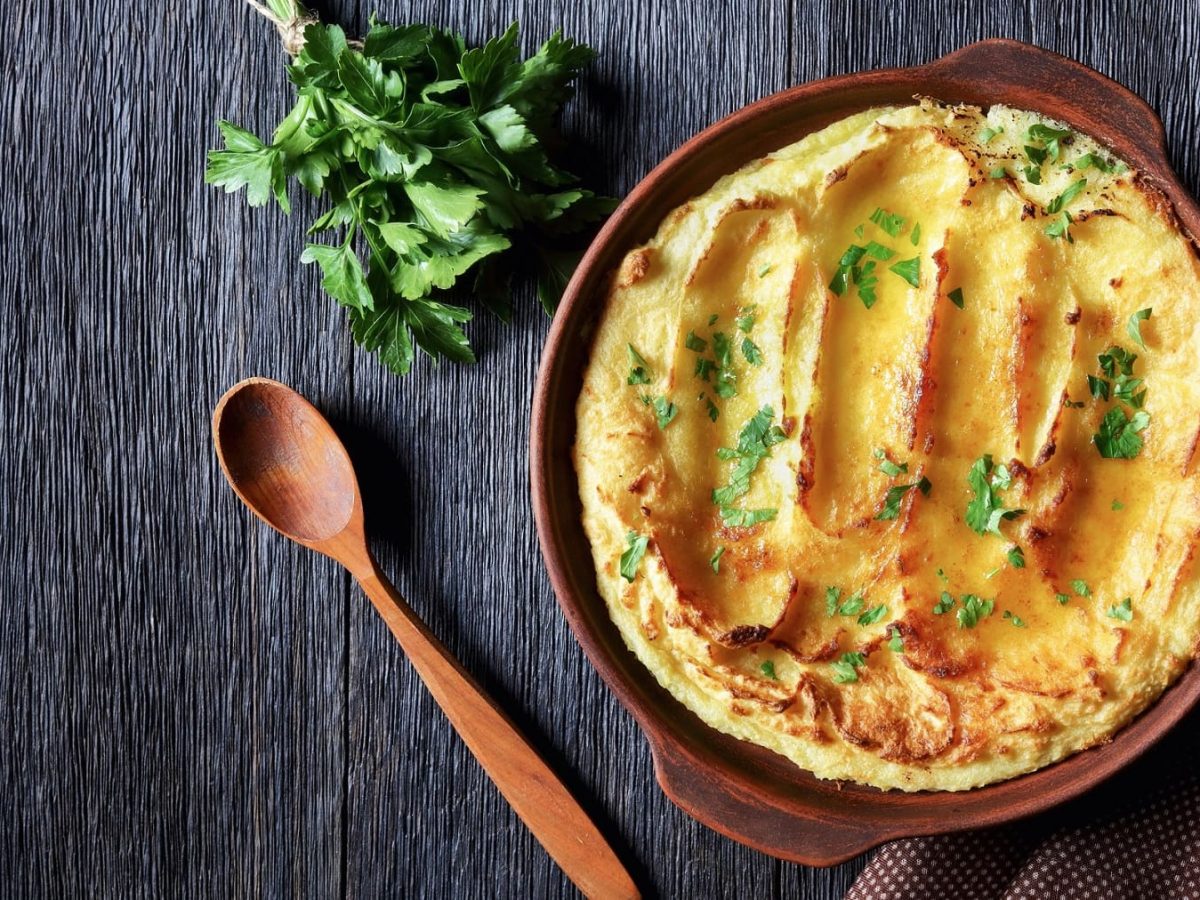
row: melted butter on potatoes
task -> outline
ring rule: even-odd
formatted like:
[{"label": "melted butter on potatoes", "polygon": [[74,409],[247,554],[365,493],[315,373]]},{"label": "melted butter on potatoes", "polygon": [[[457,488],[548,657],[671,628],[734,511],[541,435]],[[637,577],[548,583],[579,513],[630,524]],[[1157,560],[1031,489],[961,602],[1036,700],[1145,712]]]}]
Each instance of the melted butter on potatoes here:
[{"label": "melted butter on potatoes", "polygon": [[925,104],[856,114],[740,170],[666,217],[653,240],[631,252],[614,275],[579,400],[575,460],[600,591],[629,647],[672,695],[715,728],[780,752],[819,776],[900,789],[966,789],[1034,770],[1106,739],[1161,694],[1198,650],[1200,605],[1194,549],[1200,529],[1200,479],[1195,458],[1200,430],[1200,268],[1194,248],[1159,197],[1094,142],[1022,111]]}]

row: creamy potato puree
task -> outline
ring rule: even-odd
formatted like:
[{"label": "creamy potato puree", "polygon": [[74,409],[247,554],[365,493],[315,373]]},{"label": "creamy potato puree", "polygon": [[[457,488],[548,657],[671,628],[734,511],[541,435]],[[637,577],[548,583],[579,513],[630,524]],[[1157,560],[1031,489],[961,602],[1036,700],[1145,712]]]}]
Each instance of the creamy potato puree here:
[{"label": "creamy potato puree", "polygon": [[855,114],[732,174],[666,217],[654,239],[629,253],[611,284],[578,403],[575,461],[600,592],[631,651],[680,702],[714,728],[779,752],[818,776],[904,790],[962,790],[1028,772],[1108,739],[1174,682],[1197,651],[1200,617],[1194,550],[1200,525],[1200,490],[1195,459],[1200,423],[1200,280],[1195,250],[1158,194],[1091,140],[1026,112],[922,104]]}]

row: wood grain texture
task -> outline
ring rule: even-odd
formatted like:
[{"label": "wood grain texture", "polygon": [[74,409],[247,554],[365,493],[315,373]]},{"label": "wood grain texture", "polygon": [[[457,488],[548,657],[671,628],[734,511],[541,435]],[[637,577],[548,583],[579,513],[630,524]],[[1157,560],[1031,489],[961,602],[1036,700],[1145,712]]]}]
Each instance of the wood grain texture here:
[{"label": "wood grain texture", "polygon": [[[378,557],[423,618],[521,725],[612,836],[648,889],[664,896],[841,897],[863,860],[823,872],[774,861],[695,824],[658,793],[644,740],[584,660],[557,610],[536,551],[526,472],[528,401],[547,322],[526,290],[510,328],[483,316],[470,327],[481,361],[471,368],[421,366],[408,380],[396,379],[351,345],[341,313],[320,294],[317,273],[297,263],[312,202],[302,198],[290,219],[204,187],[201,173],[220,116],[266,133],[291,102],[275,34],[240,2],[141,4],[97,1],[89,4],[0,4],[0,128],[8,185],[0,200],[0,258],[7,315],[0,330],[1,581],[8,612],[0,621],[0,811],[0,882],[11,896],[573,896],[573,890],[469,757],[367,604],[332,562],[293,547],[251,518],[223,484],[208,438],[208,415],[223,389],[244,376],[261,373],[296,385],[342,429],[359,469]],[[424,20],[461,29],[475,43],[517,18],[530,46],[559,26],[601,54],[566,122],[577,166],[595,174],[596,186],[621,194],[683,139],[740,105],[796,82],[859,69],[921,62],[981,37],[1012,36],[1067,54],[1125,83],[1162,114],[1174,163],[1194,194],[1199,180],[1200,32],[1194,2],[1050,2],[982,7],[932,1],[605,2],[315,3],[324,17],[359,31],[374,8],[391,21]]]}]

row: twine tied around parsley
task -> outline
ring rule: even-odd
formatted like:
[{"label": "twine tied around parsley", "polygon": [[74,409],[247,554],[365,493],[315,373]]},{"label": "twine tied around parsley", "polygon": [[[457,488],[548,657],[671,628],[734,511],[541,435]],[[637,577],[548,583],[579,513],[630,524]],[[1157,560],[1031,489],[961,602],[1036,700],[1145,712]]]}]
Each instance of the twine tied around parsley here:
[{"label": "twine tied around parsley", "polygon": [[246,0],[247,4],[274,25],[280,37],[283,48],[289,55],[295,57],[303,50],[305,43],[304,30],[310,25],[318,23],[319,19],[295,0],[268,0],[264,3],[253,0]]}]

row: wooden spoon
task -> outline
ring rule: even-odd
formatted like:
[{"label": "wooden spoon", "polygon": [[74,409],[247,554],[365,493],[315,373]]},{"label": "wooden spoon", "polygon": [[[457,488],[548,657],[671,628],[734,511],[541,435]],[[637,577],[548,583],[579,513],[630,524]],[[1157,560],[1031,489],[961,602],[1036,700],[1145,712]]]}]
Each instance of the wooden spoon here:
[{"label": "wooden spoon", "polygon": [[470,750],[523,821],[576,886],[588,897],[636,898],[639,894],[630,876],[594,824],[515,726],[420,620],[378,568],[366,543],[360,492],[349,455],[329,424],[306,399],[286,385],[265,378],[251,378],[234,385],[218,402],[213,419],[214,442],[223,472],[239,497],[262,520],[292,540],[327,555],[344,566],[355,577]]}]

